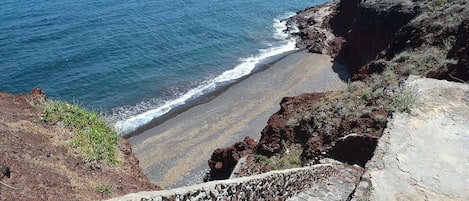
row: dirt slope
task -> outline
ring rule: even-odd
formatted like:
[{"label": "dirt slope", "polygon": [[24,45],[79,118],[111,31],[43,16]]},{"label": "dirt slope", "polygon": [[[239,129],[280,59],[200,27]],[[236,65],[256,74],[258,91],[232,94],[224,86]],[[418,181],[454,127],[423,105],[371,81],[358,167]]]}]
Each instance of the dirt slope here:
[{"label": "dirt slope", "polygon": [[59,124],[51,125],[40,121],[41,113],[39,108],[45,100],[41,90],[33,90],[30,95],[14,95],[0,92],[0,185],[0,200],[96,200],[144,190],[154,190],[159,188],[151,184],[138,166],[138,161],[133,154],[129,143],[122,139],[119,146],[119,157],[120,163],[115,167],[110,167],[106,164],[101,164],[96,168],[92,168],[83,162],[83,158],[70,148],[65,141],[73,136],[71,132]]}]

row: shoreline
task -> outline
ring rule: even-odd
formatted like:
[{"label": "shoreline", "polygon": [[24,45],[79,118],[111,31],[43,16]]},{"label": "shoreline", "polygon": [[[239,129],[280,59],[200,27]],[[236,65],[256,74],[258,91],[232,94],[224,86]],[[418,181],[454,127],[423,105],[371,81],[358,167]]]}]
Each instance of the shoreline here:
[{"label": "shoreline", "polygon": [[249,135],[256,139],[260,138],[260,131],[264,128],[269,117],[279,109],[279,102],[283,97],[298,95],[302,93],[321,92],[340,89],[346,86],[345,82],[348,77],[345,67],[335,64],[329,56],[309,53],[305,50],[299,50],[286,55],[251,74],[229,85],[217,94],[207,97],[204,102],[200,101],[181,112],[172,114],[155,126],[139,134],[128,138],[140,162],[142,168],[151,181],[167,188],[172,187],[184,186],[202,182],[203,175],[208,169],[207,161],[215,148],[227,146]]},{"label": "shoreline", "polygon": [[266,61],[258,64],[252,71],[250,74],[223,84],[218,87],[212,91],[202,95],[192,100],[187,101],[187,103],[177,106],[166,113],[160,116],[153,119],[148,123],[141,126],[129,133],[121,135],[123,138],[127,139],[138,136],[146,131],[158,126],[162,124],[168,120],[175,117],[180,114],[192,108],[209,102],[227,91],[231,87],[256,74],[261,73],[269,68],[277,62],[290,55],[298,52],[305,51],[301,49],[296,49],[274,56]]}]

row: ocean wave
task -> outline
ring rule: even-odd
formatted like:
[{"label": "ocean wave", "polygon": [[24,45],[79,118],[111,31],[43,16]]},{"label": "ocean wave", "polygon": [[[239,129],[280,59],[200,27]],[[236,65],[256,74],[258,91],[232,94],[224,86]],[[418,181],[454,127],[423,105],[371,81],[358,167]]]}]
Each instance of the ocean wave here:
[{"label": "ocean wave", "polygon": [[139,128],[149,123],[156,118],[160,117],[174,109],[187,103],[188,101],[193,100],[215,90],[219,87],[227,83],[232,82],[248,75],[253,72],[259,64],[263,63],[275,56],[283,55],[282,54],[296,49],[296,39],[286,32],[287,28],[286,21],[283,19],[293,16],[295,13],[289,13],[273,20],[273,38],[279,42],[275,45],[265,49],[260,49],[257,54],[244,58],[239,59],[240,63],[232,68],[213,78],[202,82],[197,86],[184,93],[179,94],[172,99],[164,101],[156,99],[149,101],[140,103],[134,106],[115,108],[112,115],[108,119],[113,122],[116,130],[120,135],[126,135],[135,131]]}]

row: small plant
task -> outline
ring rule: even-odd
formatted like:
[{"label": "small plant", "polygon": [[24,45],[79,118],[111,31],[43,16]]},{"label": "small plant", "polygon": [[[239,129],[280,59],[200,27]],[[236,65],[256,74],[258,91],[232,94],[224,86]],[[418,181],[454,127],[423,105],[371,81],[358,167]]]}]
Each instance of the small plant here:
[{"label": "small plant", "polygon": [[101,184],[98,185],[97,189],[99,193],[102,193],[100,194],[104,197],[108,197],[111,193],[111,189],[109,185],[101,183]]},{"label": "small plant", "polygon": [[364,100],[370,100],[372,97],[372,91],[371,87],[367,87],[363,89],[361,94],[361,98]]},{"label": "small plant", "polygon": [[387,121],[387,117],[379,114],[378,114],[374,116],[373,119],[375,122],[380,123],[386,123]]},{"label": "small plant", "polygon": [[359,112],[359,116],[357,116],[362,118],[365,117],[369,117],[371,113],[371,110],[369,109],[364,109]]},{"label": "small plant", "polygon": [[409,76],[411,74],[417,74],[419,73],[415,70],[416,68],[417,67],[413,64],[407,64],[403,66],[399,69],[399,73],[404,76]]},{"label": "small plant", "polygon": [[430,6],[433,8],[440,7],[444,6],[447,2],[447,0],[433,0],[430,2]]},{"label": "small plant", "polygon": [[116,146],[117,148],[118,139],[116,133],[109,127],[105,121],[98,116],[96,112],[90,112],[80,108],[76,105],[58,101],[48,101],[43,108],[43,115],[40,119],[45,122],[63,122],[64,126],[72,130],[77,135],[70,144],[73,148],[80,148],[85,154],[87,159],[86,161],[92,164],[102,160],[107,160],[110,165],[118,164]]},{"label": "small plant", "polygon": [[266,156],[258,154],[256,154],[255,157],[255,161],[258,162],[270,163],[270,158]]},{"label": "small plant", "polygon": [[299,120],[296,118],[290,118],[290,120],[289,118],[285,124],[288,128],[289,127],[294,128],[294,127],[299,125]]},{"label": "small plant", "polygon": [[413,92],[409,89],[402,89],[396,93],[392,95],[392,104],[393,110],[397,111],[402,112],[410,113],[412,108],[416,105],[416,98]]},{"label": "small plant", "polygon": [[378,88],[374,90],[372,94],[372,97],[375,99],[382,97],[384,94],[384,88]]},{"label": "small plant", "polygon": [[348,90],[351,92],[353,92],[360,89],[365,87],[365,83],[364,83],[361,81],[355,81],[348,83]]},{"label": "small plant", "polygon": [[301,146],[297,145],[291,145],[289,149],[282,155],[284,156],[275,156],[271,157],[271,162],[275,170],[287,169],[299,167],[301,167],[301,161],[300,156],[302,152],[302,150]]},{"label": "small plant", "polygon": [[256,154],[254,160],[257,162],[262,162],[273,167],[274,170],[290,169],[291,168],[301,167],[301,158],[302,149],[300,145],[296,144],[293,144],[288,147],[289,148],[285,147],[286,151],[281,155],[275,155],[270,157],[258,154]]}]

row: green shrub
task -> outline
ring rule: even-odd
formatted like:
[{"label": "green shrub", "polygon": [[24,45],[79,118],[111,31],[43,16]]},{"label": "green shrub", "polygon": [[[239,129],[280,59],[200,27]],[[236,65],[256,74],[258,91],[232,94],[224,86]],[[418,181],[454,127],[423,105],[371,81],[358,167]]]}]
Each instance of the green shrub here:
[{"label": "green shrub", "polygon": [[361,98],[364,100],[370,100],[372,97],[372,89],[371,87],[367,87],[362,89]]},{"label": "green shrub", "polygon": [[299,125],[299,119],[297,118],[289,118],[285,124],[287,127],[293,128]]},{"label": "green shrub", "polygon": [[393,110],[401,112],[405,112],[410,113],[412,108],[416,105],[416,98],[414,94],[411,90],[412,89],[402,89],[396,93],[395,92],[392,96],[392,104]]},{"label": "green shrub", "polygon": [[373,117],[373,120],[378,123],[386,123],[387,121],[387,117],[382,115],[378,115],[380,114],[376,115]]},{"label": "green shrub", "polygon": [[366,108],[362,110],[358,113],[358,117],[362,118],[365,117],[369,117],[372,111],[370,110],[372,109]]},{"label": "green shrub", "polygon": [[302,150],[301,146],[297,145],[291,145],[287,152],[285,152],[283,156],[279,157],[277,156],[271,157],[271,162],[275,170],[289,169],[292,168],[301,167],[301,160],[300,155],[301,157]]},{"label": "green shrub", "polygon": [[108,184],[100,183],[99,185],[98,183],[97,189],[99,193],[102,193],[100,194],[104,197],[108,197],[111,193],[111,188]]},{"label": "green shrub", "polygon": [[276,155],[269,157],[262,155],[255,155],[255,161],[259,162],[263,162],[267,164],[272,166],[275,170],[289,169],[299,167],[301,167],[301,156],[302,150],[301,146],[296,144],[292,144],[287,150],[283,155]]},{"label": "green shrub", "polygon": [[431,0],[430,5],[432,8],[440,7],[444,6],[447,2],[447,0]]},{"label": "green shrub", "polygon": [[64,126],[72,130],[77,135],[70,144],[72,147],[79,148],[84,152],[89,163],[95,163],[101,160],[107,160],[109,165],[114,165],[118,163],[117,154],[117,147],[118,139],[116,133],[108,126],[106,122],[97,115],[94,111],[90,112],[80,108],[76,105],[58,101],[48,101],[42,109],[43,113],[41,120],[45,122],[63,122]]}]

